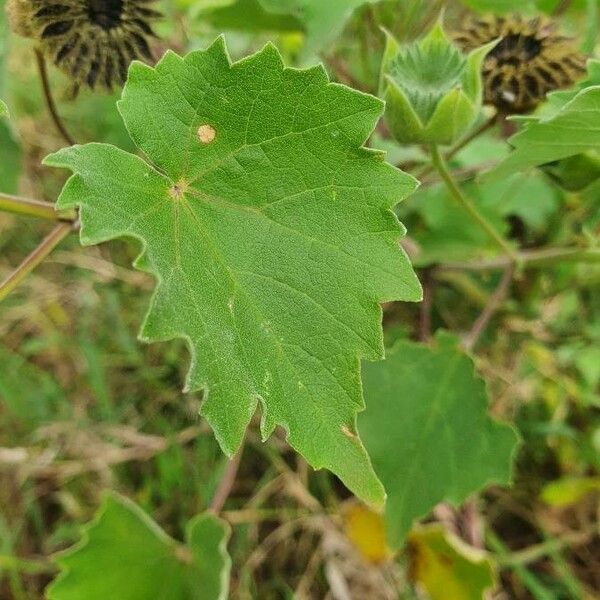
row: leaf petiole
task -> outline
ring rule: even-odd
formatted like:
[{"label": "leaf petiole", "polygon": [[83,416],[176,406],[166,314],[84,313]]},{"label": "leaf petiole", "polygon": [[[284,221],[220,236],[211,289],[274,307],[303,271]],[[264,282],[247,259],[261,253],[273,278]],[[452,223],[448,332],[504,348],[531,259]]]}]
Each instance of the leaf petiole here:
[{"label": "leaf petiole", "polygon": [[221,511],[233,487],[239,467],[243,450],[243,443],[237,452],[229,461],[226,465],[209,508],[212,511],[217,514]]},{"label": "leaf petiole", "polygon": [[465,196],[453,177],[448,168],[447,164],[440,151],[438,146],[432,144],[431,149],[432,163],[449,190],[453,198],[469,215],[473,221],[475,223],[488,234],[511,260],[512,263],[520,263],[519,255],[478,210],[472,202]]},{"label": "leaf petiole", "polygon": [[38,70],[44,96],[45,103],[51,118],[56,128],[65,142],[70,146],[75,145],[76,142],[67,130],[57,110],[50,86],[45,58],[41,51],[36,49],[35,53]]},{"label": "leaf petiole", "polygon": [[[521,268],[533,268],[550,266],[564,262],[600,263],[600,248],[555,247],[557,248],[545,248],[522,251],[517,254],[518,263]],[[436,269],[443,271],[461,270],[470,271],[481,271],[497,269],[504,269],[514,263],[512,258],[505,256],[486,259],[479,261],[461,261],[442,263]]]},{"label": "leaf petiole", "polygon": [[[447,162],[467,146],[474,140],[494,126],[498,121],[499,113],[495,113],[489,118],[450,148],[445,155],[445,159]],[[421,180],[435,170],[433,163],[428,163],[413,175],[418,179]]]},{"label": "leaf petiole", "polygon": [[56,212],[54,204],[48,202],[0,193],[0,211],[15,214],[36,217],[56,221],[69,221],[73,222],[76,214],[72,211],[64,212]]},{"label": "leaf petiole", "polygon": [[0,302],[4,299],[22,282],[24,278],[36,268],[52,251],[61,241],[78,228],[78,222],[64,222],[57,225],[47,236],[4,281],[0,285]]}]

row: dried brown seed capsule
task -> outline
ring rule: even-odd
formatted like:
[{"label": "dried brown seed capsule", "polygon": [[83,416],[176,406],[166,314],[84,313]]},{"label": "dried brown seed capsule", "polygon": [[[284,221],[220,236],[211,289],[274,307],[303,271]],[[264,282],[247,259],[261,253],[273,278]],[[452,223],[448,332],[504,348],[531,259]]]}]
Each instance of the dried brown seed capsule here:
[{"label": "dried brown seed capsule", "polygon": [[19,34],[36,40],[44,56],[72,79],[72,94],[76,95],[81,85],[94,89],[99,86],[109,90],[115,85],[120,86],[125,82],[129,63],[135,59],[152,60],[149,39],[156,36],[151,26],[162,14],[151,7],[155,0],[9,0],[7,8],[12,29]]},{"label": "dried brown seed capsule", "polygon": [[8,0],[6,7],[7,16],[9,25],[12,31],[24,37],[32,37],[32,32],[29,19],[28,2],[27,0]]},{"label": "dried brown seed capsule", "polygon": [[570,86],[585,74],[585,58],[576,48],[573,40],[558,33],[556,23],[544,17],[527,19],[518,15],[509,17],[475,17],[468,19],[461,29],[453,34],[454,39],[466,52],[493,40],[500,39],[495,48],[489,52],[483,64],[484,94],[485,103],[493,105],[502,113],[524,113],[532,110],[545,99],[546,94],[554,90]]}]

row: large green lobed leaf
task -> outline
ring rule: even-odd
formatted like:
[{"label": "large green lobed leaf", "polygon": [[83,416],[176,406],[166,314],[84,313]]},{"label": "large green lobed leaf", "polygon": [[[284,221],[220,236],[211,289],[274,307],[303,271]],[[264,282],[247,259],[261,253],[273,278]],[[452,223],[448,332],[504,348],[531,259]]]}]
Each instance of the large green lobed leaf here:
[{"label": "large green lobed leaf", "polygon": [[455,338],[446,334],[436,336],[435,347],[430,347],[401,339],[387,353],[387,360],[379,364],[365,364],[363,370],[367,410],[360,416],[359,429],[388,495],[385,514],[389,543],[396,548],[403,543],[415,519],[425,516],[437,504],[443,501],[459,504],[470,494],[490,483],[509,483],[511,475],[511,465],[517,439],[515,431],[509,426],[492,420],[487,413],[488,400],[484,382],[475,375],[472,361],[458,348]]},{"label": "large green lobed leaf", "polygon": [[57,204],[59,209],[81,205],[81,242],[88,245],[123,236],[138,238],[144,248],[135,265],[156,275],[157,286],[141,335],[147,342],[185,337],[193,355],[186,388],[206,392],[201,412],[211,424],[224,451],[231,456],[240,445],[247,426],[259,403],[262,409],[261,429],[265,440],[279,424],[287,430],[289,442],[316,468],[327,467],[339,476],[352,491],[369,503],[382,503],[384,493],[356,431],[356,415],[363,407],[359,360],[383,358],[380,302],[397,299],[413,301],[421,299],[421,288],[398,241],[404,230],[390,209],[415,187],[415,180],[384,162],[382,153],[361,148],[384,110],[381,100],[329,82],[321,66],[306,70],[285,69],[278,51],[271,45],[245,60],[231,64],[221,38],[206,51],[193,52],[183,58],[169,51],[155,68],[133,64],[119,107],[132,138],[152,163],[108,145],[92,144],[64,149],[46,159],[46,164],[69,168],[76,174],[68,181]]},{"label": "large green lobed leaf", "polygon": [[600,86],[592,86],[581,91],[571,100],[550,116],[525,121],[523,129],[509,139],[515,150],[494,169],[484,176],[484,181],[498,180],[513,173],[569,157],[590,150],[600,150]]},{"label": "large green lobed leaf", "polygon": [[95,520],[87,527],[82,542],[56,558],[62,572],[47,590],[48,600],[224,600],[228,594],[230,562],[226,549],[228,526],[212,514],[201,515],[189,522],[186,533],[186,545],[180,544],[170,537],[145,513],[136,505],[125,498],[112,494],[107,497]]}]

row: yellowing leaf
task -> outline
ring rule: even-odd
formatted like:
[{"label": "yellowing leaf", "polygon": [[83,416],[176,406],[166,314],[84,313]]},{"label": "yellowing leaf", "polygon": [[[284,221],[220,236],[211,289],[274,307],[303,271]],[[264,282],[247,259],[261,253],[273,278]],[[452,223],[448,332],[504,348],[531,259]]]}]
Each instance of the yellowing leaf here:
[{"label": "yellowing leaf", "polygon": [[426,592],[430,600],[482,600],[485,591],[495,585],[494,571],[491,564],[484,553],[469,547],[456,537],[444,530],[443,526],[436,524],[417,527],[408,537],[411,565],[411,576],[416,585]]},{"label": "yellowing leaf", "polygon": [[384,520],[382,516],[360,503],[351,501],[341,510],[344,523],[344,529],[347,536],[357,548],[364,559],[371,563],[381,563],[391,558],[393,554],[387,544]]}]

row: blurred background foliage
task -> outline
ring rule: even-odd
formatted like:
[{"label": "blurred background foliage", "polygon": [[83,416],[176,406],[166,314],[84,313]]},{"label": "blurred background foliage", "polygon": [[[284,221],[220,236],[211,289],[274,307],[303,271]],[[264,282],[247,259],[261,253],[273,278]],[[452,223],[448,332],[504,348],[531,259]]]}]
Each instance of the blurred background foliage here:
[{"label": "blurred background foliage", "polygon": [[[545,599],[600,598],[600,266],[568,262],[520,272],[509,296],[481,338],[474,359],[488,382],[494,414],[515,422],[523,439],[512,489],[492,487],[452,514],[435,513],[447,532],[416,529],[406,550],[394,557],[387,551],[379,520],[356,504],[328,472],[314,472],[277,437],[262,445],[256,427],[250,431],[238,480],[223,516],[235,527],[230,549],[234,563],[233,598],[341,598],[340,578],[348,583],[349,598],[417,598],[427,589],[432,599],[481,598],[481,580],[495,582],[488,599]],[[0,599],[37,599],[55,571],[48,557],[79,539],[79,526],[93,515],[103,489],[115,489],[134,499],[173,536],[182,538],[185,521],[206,508],[226,462],[207,425],[198,419],[199,396],[180,392],[188,364],[184,344],[176,342],[146,346],[135,339],[153,281],[130,268],[137,247],[121,242],[81,249],[73,235],[0,306]],[[335,31],[324,31],[303,13],[267,12],[257,0],[164,0],[155,56],[170,48],[180,52],[202,47],[223,31],[235,59],[273,40],[291,66],[324,62],[332,79],[377,94],[384,26],[403,42],[418,38],[433,24],[445,4],[447,29],[458,26],[467,11],[555,15],[589,54],[597,47],[598,0],[391,0],[361,4],[344,22],[336,14]],[[507,237],[526,249],[594,241],[600,232],[600,171],[595,154],[484,185],[474,176],[496,164],[510,151],[506,139],[516,126],[509,122],[488,130],[452,158],[451,166],[482,211]],[[427,174],[419,191],[397,209],[410,234],[407,248],[431,297],[427,327],[465,333],[489,301],[499,279],[497,272],[446,268],[441,263],[485,258],[497,254],[486,236],[454,209],[437,177]],[[0,95],[11,109],[11,121],[0,121],[0,188],[4,191],[53,202],[65,178],[61,172],[40,166],[41,158],[63,145],[45,110],[30,43],[9,33],[0,9]],[[78,142],[102,141],[133,149],[111,96],[83,91],[75,102],[61,96],[68,86],[62,74],[51,68],[51,81],[65,123]],[[48,229],[47,224],[0,214],[0,274],[5,275],[35,246]],[[386,335],[423,338],[423,307],[395,303],[385,309]],[[370,144],[387,150],[389,161],[417,174],[427,159],[421,148],[396,146],[382,125]],[[469,540],[464,524],[475,523],[485,531],[487,567],[465,553],[459,538]],[[454,580],[474,582],[449,596]],[[422,581],[433,574],[445,582],[440,593],[438,583]]]}]

